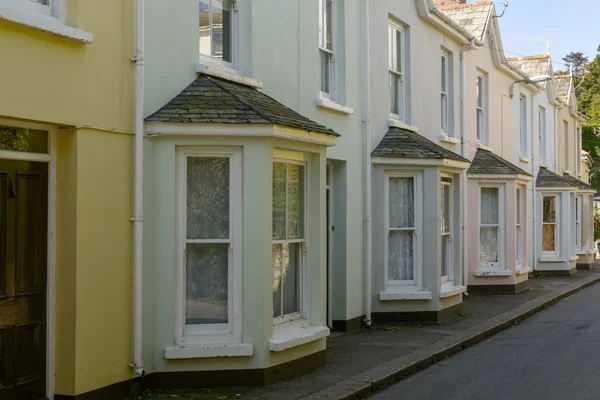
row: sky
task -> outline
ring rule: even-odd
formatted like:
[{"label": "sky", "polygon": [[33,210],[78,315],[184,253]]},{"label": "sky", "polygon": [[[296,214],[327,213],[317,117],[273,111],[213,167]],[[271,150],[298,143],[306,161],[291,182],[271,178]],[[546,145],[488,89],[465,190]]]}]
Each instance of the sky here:
[{"label": "sky", "polygon": [[[563,64],[562,57],[572,51],[581,51],[592,60],[597,54],[596,50],[600,44],[600,0],[508,0],[508,6],[505,13],[499,20],[503,46],[507,57],[517,57],[521,55],[530,55],[545,54],[548,40],[550,45],[550,52],[555,71],[569,68]],[[498,15],[502,13],[504,1],[494,0],[495,5]]]}]

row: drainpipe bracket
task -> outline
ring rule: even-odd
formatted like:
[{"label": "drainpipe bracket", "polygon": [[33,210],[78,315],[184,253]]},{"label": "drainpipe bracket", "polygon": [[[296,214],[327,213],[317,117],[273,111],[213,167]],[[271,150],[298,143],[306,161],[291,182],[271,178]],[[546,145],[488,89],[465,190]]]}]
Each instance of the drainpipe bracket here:
[{"label": "drainpipe bracket", "polygon": [[128,219],[132,222],[142,222],[143,220],[143,218],[141,217],[131,217]]}]

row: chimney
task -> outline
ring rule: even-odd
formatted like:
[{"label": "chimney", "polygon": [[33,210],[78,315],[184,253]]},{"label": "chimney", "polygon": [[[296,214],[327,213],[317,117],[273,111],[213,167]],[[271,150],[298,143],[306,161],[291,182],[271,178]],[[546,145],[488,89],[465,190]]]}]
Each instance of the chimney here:
[{"label": "chimney", "polygon": [[466,4],[467,0],[434,0],[434,3],[435,7],[440,8],[445,8],[453,6],[453,5],[457,5]]}]

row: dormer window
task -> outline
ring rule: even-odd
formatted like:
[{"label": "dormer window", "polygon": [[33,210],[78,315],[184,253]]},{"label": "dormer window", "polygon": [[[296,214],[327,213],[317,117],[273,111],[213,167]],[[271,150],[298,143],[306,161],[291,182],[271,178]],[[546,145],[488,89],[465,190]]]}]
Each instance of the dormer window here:
[{"label": "dormer window", "polygon": [[199,49],[200,55],[229,63],[233,63],[233,41],[234,29],[233,12],[235,9],[235,0],[199,0]]}]

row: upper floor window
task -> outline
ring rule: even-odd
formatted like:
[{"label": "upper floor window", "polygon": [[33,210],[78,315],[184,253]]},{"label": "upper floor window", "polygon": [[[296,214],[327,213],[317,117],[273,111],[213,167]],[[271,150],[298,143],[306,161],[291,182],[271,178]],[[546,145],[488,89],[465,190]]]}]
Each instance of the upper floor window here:
[{"label": "upper floor window", "polygon": [[449,130],[449,95],[448,91],[449,81],[449,57],[447,52],[443,51],[441,53],[441,123],[442,133],[448,134]]},{"label": "upper floor window", "polygon": [[0,5],[5,6],[25,12],[31,14],[48,16],[53,17],[58,17],[59,12],[60,0],[0,0]]},{"label": "upper floor window", "polygon": [[233,63],[233,20],[233,12],[235,8],[236,0],[199,0],[199,50],[201,55],[229,63]]},{"label": "upper floor window", "polygon": [[564,139],[563,143],[564,147],[564,170],[569,170],[570,163],[569,156],[569,135],[568,131],[569,126],[568,121],[564,120],[563,121],[563,135]]},{"label": "upper floor window", "polygon": [[485,75],[478,73],[476,83],[476,115],[477,135],[477,139],[480,143],[487,144],[486,119],[486,100],[487,92]]},{"label": "upper floor window", "polygon": [[321,95],[330,98],[334,97],[335,78],[334,59],[334,38],[335,4],[334,0],[319,0],[319,48],[321,69],[321,83],[320,87]]},{"label": "upper floor window", "polygon": [[540,160],[542,164],[547,164],[547,136],[546,129],[547,125],[546,114],[546,109],[543,107],[539,107],[539,123],[538,125],[539,129],[540,151]]},{"label": "upper floor window", "polygon": [[521,94],[520,99],[520,153],[522,157],[527,157],[528,152],[527,147],[527,99],[526,95]]},{"label": "upper floor window", "polygon": [[576,137],[575,148],[576,158],[575,156],[576,164],[576,172],[579,177],[581,174],[581,161],[582,163],[581,156],[581,128],[577,126],[576,131]]},{"label": "upper floor window", "polygon": [[405,34],[405,29],[401,26],[393,22],[389,22],[388,27],[388,48],[389,70],[390,86],[391,106],[390,111],[393,116],[403,121],[406,121],[406,78],[405,69],[406,57]]}]

